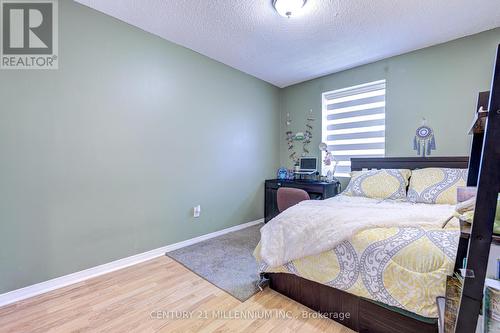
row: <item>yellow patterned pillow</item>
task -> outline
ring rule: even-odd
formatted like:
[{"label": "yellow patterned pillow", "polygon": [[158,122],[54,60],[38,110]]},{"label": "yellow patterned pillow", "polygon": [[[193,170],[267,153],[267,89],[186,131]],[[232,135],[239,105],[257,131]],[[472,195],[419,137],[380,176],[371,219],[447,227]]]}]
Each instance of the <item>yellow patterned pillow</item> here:
[{"label": "yellow patterned pillow", "polygon": [[408,180],[411,174],[411,171],[406,169],[382,169],[380,170],[357,171],[351,172],[351,179],[346,189],[342,194],[349,196],[359,196],[371,198],[386,199],[406,199],[406,189],[408,185]]},{"label": "yellow patterned pillow", "polygon": [[440,204],[457,204],[457,187],[464,186],[466,185],[467,173],[467,169],[437,168],[424,168],[426,169],[414,170],[413,169],[410,181],[410,186],[408,192],[408,201],[419,203]]}]

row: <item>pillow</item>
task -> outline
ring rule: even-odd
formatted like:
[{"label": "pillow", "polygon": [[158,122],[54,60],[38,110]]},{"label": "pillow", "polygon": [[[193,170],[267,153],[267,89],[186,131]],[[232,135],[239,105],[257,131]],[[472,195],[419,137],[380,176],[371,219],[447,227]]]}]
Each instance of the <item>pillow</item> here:
[{"label": "pillow", "polygon": [[408,201],[416,203],[441,204],[457,204],[457,188],[461,186],[466,186],[467,169],[437,168],[424,168],[426,169],[413,170],[410,181],[410,186],[408,192]]},{"label": "pillow", "polygon": [[408,185],[408,180],[411,174],[411,171],[406,169],[382,169],[380,170],[357,171],[351,172],[351,179],[346,189],[343,194],[349,196],[359,196],[371,198],[386,199],[406,199],[406,189]]}]

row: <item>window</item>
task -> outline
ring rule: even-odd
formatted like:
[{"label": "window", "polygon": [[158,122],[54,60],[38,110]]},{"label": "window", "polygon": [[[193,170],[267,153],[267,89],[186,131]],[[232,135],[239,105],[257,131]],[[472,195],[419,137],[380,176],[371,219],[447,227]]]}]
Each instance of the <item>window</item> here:
[{"label": "window", "polygon": [[373,82],[328,92],[322,93],[323,107],[323,140],[328,146],[329,150],[338,162],[335,177],[349,177],[352,157],[385,157],[385,80]]}]

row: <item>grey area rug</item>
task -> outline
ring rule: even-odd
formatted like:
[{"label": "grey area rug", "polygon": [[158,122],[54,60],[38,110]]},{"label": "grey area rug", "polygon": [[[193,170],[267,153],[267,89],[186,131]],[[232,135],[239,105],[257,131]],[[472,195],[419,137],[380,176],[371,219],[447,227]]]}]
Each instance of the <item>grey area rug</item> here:
[{"label": "grey area rug", "polygon": [[259,224],[237,231],[233,232],[173,251],[165,253],[166,255],[180,263],[198,275],[242,301],[246,300],[256,293],[258,289],[256,285],[259,279],[257,264],[253,256],[253,252],[260,239],[260,229],[264,224]]}]

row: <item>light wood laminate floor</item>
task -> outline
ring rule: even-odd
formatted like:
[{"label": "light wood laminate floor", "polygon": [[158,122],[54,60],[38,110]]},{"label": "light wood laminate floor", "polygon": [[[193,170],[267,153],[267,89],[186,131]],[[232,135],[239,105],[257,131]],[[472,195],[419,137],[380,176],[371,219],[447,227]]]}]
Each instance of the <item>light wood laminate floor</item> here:
[{"label": "light wood laminate floor", "polygon": [[[241,302],[167,257],[162,257],[63,288],[4,307],[0,308],[0,332],[249,332],[324,332],[347,333],[352,331],[328,319],[318,317],[316,313],[301,305],[269,289],[255,295],[245,302]],[[236,319],[245,315],[247,319]]]}]

